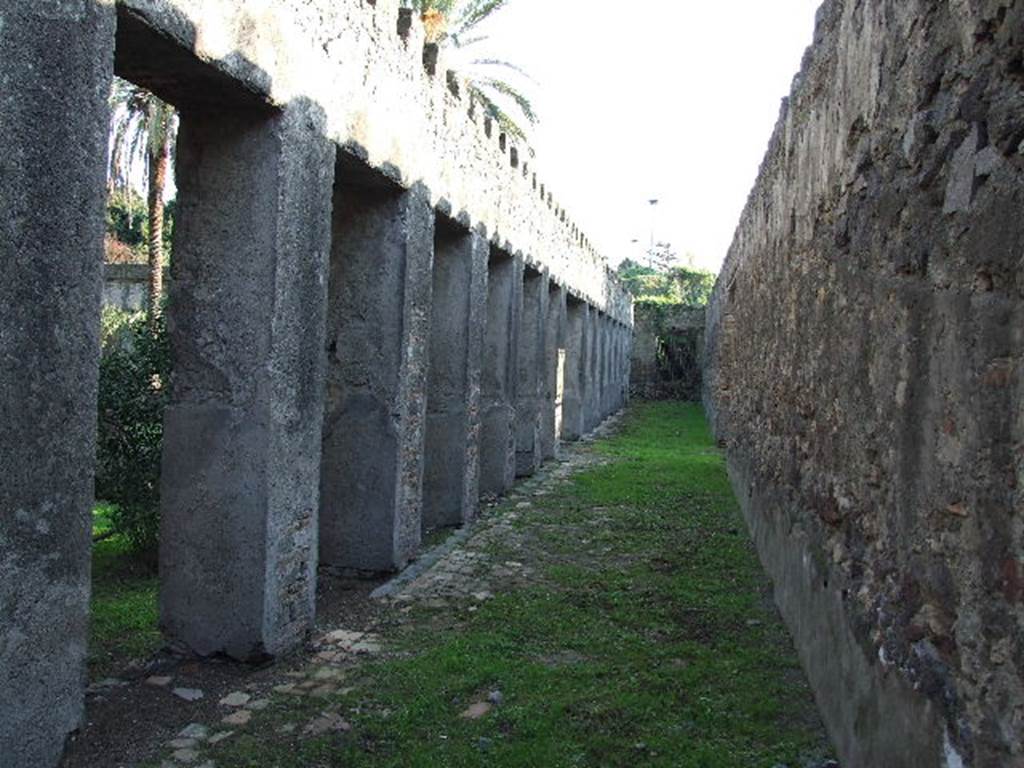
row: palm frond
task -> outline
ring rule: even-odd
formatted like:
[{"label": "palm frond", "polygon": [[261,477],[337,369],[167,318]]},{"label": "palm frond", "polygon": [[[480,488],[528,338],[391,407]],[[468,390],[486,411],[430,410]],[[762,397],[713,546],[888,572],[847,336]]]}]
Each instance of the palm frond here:
[{"label": "palm frond", "polygon": [[143,194],[148,193],[148,181],[150,164],[167,143],[174,144],[178,124],[176,112],[172,106],[162,101],[151,93],[125,80],[114,78],[110,99],[111,109],[111,126],[108,171],[108,184],[126,189],[135,184]]},{"label": "palm frond", "polygon": [[502,132],[515,139],[525,142],[527,137],[521,127],[486,93],[479,87],[471,82],[469,89],[471,96],[481,103],[485,114],[497,122]]},{"label": "palm frond", "polygon": [[473,60],[471,64],[475,66],[492,66],[507,69],[513,71],[532,82],[536,82],[530,74],[516,64],[500,59],[486,58]]},{"label": "palm frond", "polygon": [[480,87],[489,88],[502,95],[514,101],[519,109],[531,124],[536,124],[539,120],[533,108],[532,103],[525,95],[509,84],[503,81],[495,79],[483,79],[478,82]]},{"label": "palm frond", "polygon": [[457,34],[462,35],[486,19],[505,6],[508,0],[467,0],[460,13],[454,25]]},{"label": "palm frond", "polygon": [[485,41],[489,39],[490,35],[477,35],[468,39],[464,39],[457,33],[450,33],[449,36],[455,48],[465,48]]}]

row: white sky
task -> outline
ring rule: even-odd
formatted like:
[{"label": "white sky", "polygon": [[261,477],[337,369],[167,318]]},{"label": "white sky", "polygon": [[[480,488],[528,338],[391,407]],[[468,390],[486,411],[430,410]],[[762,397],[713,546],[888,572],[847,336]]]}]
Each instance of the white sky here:
[{"label": "white sky", "polygon": [[696,265],[718,272],[778,115],[781,98],[787,94],[806,46],[811,42],[818,0],[639,0],[623,4],[600,0],[511,0],[483,28],[492,38],[470,49],[475,56],[510,59],[528,71],[537,82],[528,88],[542,120],[532,138],[538,157],[532,162],[556,198],[614,264],[628,255],[638,259],[649,242],[652,216],[648,199],[658,198],[655,239],[670,242],[680,255],[693,252]]}]

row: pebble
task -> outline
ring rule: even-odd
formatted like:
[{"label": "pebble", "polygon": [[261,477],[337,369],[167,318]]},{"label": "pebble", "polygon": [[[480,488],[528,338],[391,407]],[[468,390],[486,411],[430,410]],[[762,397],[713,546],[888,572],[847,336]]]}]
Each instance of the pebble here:
[{"label": "pebble", "polygon": [[209,742],[211,745],[215,745],[221,742],[234,735],[234,731],[223,731],[217,733],[210,737]]},{"label": "pebble", "polygon": [[499,707],[503,704],[504,700],[504,696],[500,690],[492,690],[488,695],[488,701],[495,706]]},{"label": "pebble", "polygon": [[459,715],[463,719],[476,720],[482,718],[490,712],[493,708],[491,704],[487,702],[478,702],[471,705]]},{"label": "pebble", "polygon": [[266,709],[270,703],[270,699],[261,699],[251,702],[248,706],[248,708],[254,711],[260,711]]},{"label": "pebble", "polygon": [[222,698],[219,702],[220,706],[235,707],[240,707],[250,702],[251,696],[242,692],[234,692]]},{"label": "pebble", "polygon": [[177,697],[189,702],[194,702],[200,700],[204,697],[204,693],[200,690],[187,688],[176,688],[171,692]]},{"label": "pebble", "polygon": [[173,752],[173,757],[176,761],[187,764],[195,761],[199,757],[198,752],[192,749],[181,749]]},{"label": "pebble", "polygon": [[185,727],[182,731],[178,733],[178,738],[201,740],[205,740],[209,732],[208,728],[206,726],[196,723],[192,723]]},{"label": "pebble", "polygon": [[188,749],[192,749],[196,747],[198,743],[195,739],[187,738],[176,738],[168,743],[169,747],[174,750]]},{"label": "pebble", "polygon": [[252,718],[253,713],[248,710],[239,710],[221,719],[221,722],[228,725],[243,726],[249,723]]},{"label": "pebble", "polygon": [[145,684],[156,687],[167,687],[171,682],[173,677],[167,676],[150,676],[145,680]]},{"label": "pebble", "polygon": [[339,715],[335,713],[326,713],[316,718],[307,725],[303,732],[306,736],[318,736],[328,732],[346,732],[351,730],[351,725]]}]

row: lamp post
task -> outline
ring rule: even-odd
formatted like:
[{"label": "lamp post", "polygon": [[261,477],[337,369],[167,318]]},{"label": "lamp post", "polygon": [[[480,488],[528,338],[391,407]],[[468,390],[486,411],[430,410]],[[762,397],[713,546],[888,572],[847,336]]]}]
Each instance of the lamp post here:
[{"label": "lamp post", "polygon": [[648,258],[649,266],[653,268],[653,257],[655,245],[655,229],[657,205],[658,205],[659,201],[658,199],[649,199],[649,203],[651,210],[651,216],[650,239],[648,254]]}]

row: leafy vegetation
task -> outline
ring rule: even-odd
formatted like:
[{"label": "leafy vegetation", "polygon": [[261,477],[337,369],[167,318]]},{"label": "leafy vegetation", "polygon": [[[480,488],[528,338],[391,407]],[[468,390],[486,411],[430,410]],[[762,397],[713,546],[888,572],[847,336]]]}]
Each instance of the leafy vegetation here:
[{"label": "leafy vegetation", "polygon": [[[496,121],[505,134],[523,140],[527,139],[524,126],[538,123],[538,117],[529,98],[508,79],[494,73],[504,70],[529,79],[520,67],[510,62],[483,55],[468,57],[468,67],[461,73],[467,80],[470,93],[483,108],[486,114]],[[419,13],[424,24],[428,42],[457,49],[471,49],[486,41],[488,37],[479,33],[478,27],[507,5],[508,0],[403,0],[403,5]],[[521,119],[514,118],[502,104],[513,106]]]},{"label": "leafy vegetation", "polygon": [[[768,589],[730,488],[723,461],[696,406],[662,403],[634,405],[621,434],[597,445],[597,450],[611,460],[547,496],[533,496],[530,510],[516,509],[521,533],[530,537],[519,552],[538,573],[531,586],[510,591],[478,606],[416,607],[400,630],[393,658],[350,670],[341,691],[327,699],[281,697],[257,717],[251,729],[219,745],[209,754],[221,768],[325,766],[416,768],[483,766],[726,768],[802,764],[802,759],[820,757],[829,749],[790,642],[769,600]],[[302,737],[304,723],[327,708],[352,725],[349,732]],[[477,720],[459,717],[469,703],[481,701],[492,691],[501,691],[501,705]]]},{"label": "leafy vegetation", "polygon": [[157,626],[157,576],[150,564],[135,555],[128,540],[113,531],[113,521],[118,511],[110,504],[99,504],[94,511],[93,537],[103,538],[93,547],[93,579],[89,657],[90,676],[95,679],[107,675],[130,660],[146,657],[161,647],[163,641]]},{"label": "leafy vegetation", "polygon": [[156,553],[159,522],[159,487],[163,412],[166,403],[170,358],[166,326],[160,316],[152,326],[143,315],[132,316],[108,310],[104,314],[102,326],[104,349],[100,364],[96,486],[96,497],[113,503],[107,512],[110,527],[124,537],[127,543],[144,556]]},{"label": "leafy vegetation", "polygon": [[641,264],[629,259],[624,259],[618,267],[618,275],[627,291],[632,295],[637,303],[658,304],[679,304],[689,306],[704,306],[709,301],[716,277],[713,273],[669,262],[664,262],[658,266]]},{"label": "leafy vegetation", "polygon": [[[108,195],[106,226],[108,240],[106,260],[113,263],[146,263],[148,259],[149,231],[149,219],[146,201],[131,188],[112,190]],[[174,223],[175,201],[165,203],[163,233],[162,231],[164,263],[168,263],[170,257]]]}]

